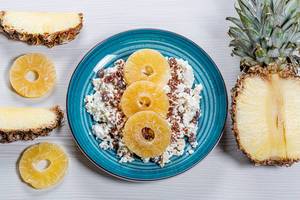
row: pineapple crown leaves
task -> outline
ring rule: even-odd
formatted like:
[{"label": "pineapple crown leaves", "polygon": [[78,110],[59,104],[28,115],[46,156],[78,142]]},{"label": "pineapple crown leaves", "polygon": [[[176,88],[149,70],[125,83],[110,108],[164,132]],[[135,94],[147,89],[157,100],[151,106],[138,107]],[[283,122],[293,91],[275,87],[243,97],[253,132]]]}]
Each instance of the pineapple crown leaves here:
[{"label": "pineapple crown leaves", "polygon": [[300,0],[237,0],[237,4],[235,8],[240,18],[230,17],[225,18],[231,22],[236,26],[231,26],[228,33],[232,40],[229,45],[233,47],[232,54],[241,57],[241,70],[255,65],[259,65],[265,67],[272,63],[276,64],[283,67],[291,64],[299,66],[300,60],[299,54],[300,50]]}]

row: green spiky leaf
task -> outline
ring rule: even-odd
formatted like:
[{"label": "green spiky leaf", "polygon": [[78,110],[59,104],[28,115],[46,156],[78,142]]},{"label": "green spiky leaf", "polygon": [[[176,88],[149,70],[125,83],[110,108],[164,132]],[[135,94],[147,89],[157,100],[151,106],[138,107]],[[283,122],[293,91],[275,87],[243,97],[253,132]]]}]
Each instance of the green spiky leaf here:
[{"label": "green spiky leaf", "polygon": [[284,65],[290,63],[299,65],[299,55],[295,54],[295,52],[300,52],[300,0],[237,0],[237,5],[235,8],[239,17],[240,18],[231,17],[225,18],[234,24],[235,26],[230,27],[229,31],[229,35],[232,39],[230,45],[233,49],[232,54],[242,58],[241,65],[257,65],[266,66],[272,63],[276,63],[280,65]]}]

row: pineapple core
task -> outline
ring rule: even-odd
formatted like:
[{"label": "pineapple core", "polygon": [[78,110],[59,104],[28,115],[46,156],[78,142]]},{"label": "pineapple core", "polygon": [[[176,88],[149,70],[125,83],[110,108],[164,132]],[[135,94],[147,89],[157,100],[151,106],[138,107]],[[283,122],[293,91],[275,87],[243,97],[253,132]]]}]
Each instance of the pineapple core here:
[{"label": "pineapple core", "polygon": [[274,161],[299,159],[300,151],[300,98],[298,94],[300,93],[300,81],[292,78],[282,78],[276,73],[269,76],[269,78],[262,78],[258,76],[244,79],[243,88],[237,98],[236,109],[236,125],[238,130],[239,142],[244,151],[251,155],[252,159],[259,161],[276,160]]}]

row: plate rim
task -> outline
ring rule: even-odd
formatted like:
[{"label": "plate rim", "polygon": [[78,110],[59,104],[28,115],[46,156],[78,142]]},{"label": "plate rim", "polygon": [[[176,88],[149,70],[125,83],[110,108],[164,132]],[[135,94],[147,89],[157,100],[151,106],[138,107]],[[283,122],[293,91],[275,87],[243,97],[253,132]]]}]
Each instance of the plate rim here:
[{"label": "plate rim", "polygon": [[[211,57],[210,57],[206,51],[202,49],[199,45],[190,39],[182,35],[168,30],[155,28],[140,28],[136,29],[131,29],[124,31],[119,32],[108,37],[107,37],[96,44],[85,53],[78,63],[76,67],[73,71],[70,79],[68,84],[66,98],[66,109],[67,119],[71,134],[76,143],[77,146],[86,158],[91,162],[98,168],[108,174],[116,178],[132,182],[145,182],[156,181],[171,178],[180,175],[196,166],[202,161],[215,149],[223,135],[226,125],[228,114],[228,97],[227,88],[223,77],[218,67]],[[133,32],[138,32],[141,31],[151,31],[164,32],[168,34],[171,34],[175,36],[185,40],[191,43],[203,53],[213,65],[218,73],[225,91],[225,102],[226,106],[225,113],[226,113],[221,131],[220,132],[218,138],[213,146],[209,151],[204,154],[203,158],[198,160],[193,164],[185,169],[177,173],[171,175],[158,178],[144,179],[143,178],[139,179],[127,177],[114,173],[104,168],[93,160],[83,149],[76,138],[74,132],[69,115],[68,106],[70,89],[71,83],[74,78],[75,73],[78,69],[81,64],[86,58],[88,56],[99,46],[106,42],[110,39],[114,37],[118,37],[120,35]]]}]

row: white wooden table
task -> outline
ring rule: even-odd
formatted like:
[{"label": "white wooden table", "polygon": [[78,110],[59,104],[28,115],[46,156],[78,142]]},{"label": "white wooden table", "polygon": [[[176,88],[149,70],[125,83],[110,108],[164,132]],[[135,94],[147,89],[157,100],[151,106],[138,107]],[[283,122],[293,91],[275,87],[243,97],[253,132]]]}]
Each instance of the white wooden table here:
[{"label": "white wooden table", "polygon": [[[67,124],[61,129],[53,132],[51,136],[40,138],[30,142],[18,142],[7,144],[0,144],[0,200],[17,199],[51,199],[55,200],[68,199],[132,199],[167,199],[171,200],[180,199],[271,199],[300,199],[300,163],[289,168],[273,167],[254,167],[238,150],[230,129],[230,119],[228,119],[226,129],[220,143],[206,159],[189,171],[176,177],[161,181],[145,183],[134,183],[118,180],[100,171],[87,160],[76,146],[71,136],[70,130]],[[43,47],[33,47],[22,43],[7,40],[4,36],[0,36],[0,105],[25,106],[49,106],[58,104],[65,108],[66,91],[72,72],[84,54],[98,42],[114,34],[125,30],[146,27],[166,29],[183,35],[191,39],[201,46],[215,61],[224,77],[229,92],[233,85],[239,72],[239,59],[230,57],[229,39],[226,33],[230,24],[224,20],[226,16],[234,15],[234,0],[118,0],[26,0],[0,0],[0,10],[76,11],[84,12],[85,21],[83,30],[76,40],[68,44],[50,49]],[[70,157],[70,165],[68,173],[63,182],[52,189],[45,191],[35,191],[20,181],[16,169],[16,163],[20,154],[27,146],[42,141],[48,141],[57,143],[63,146]],[[43,52],[55,61],[58,77],[58,83],[53,93],[48,97],[36,100],[22,98],[12,91],[8,82],[8,71],[13,59],[18,56],[30,52]]]}]

